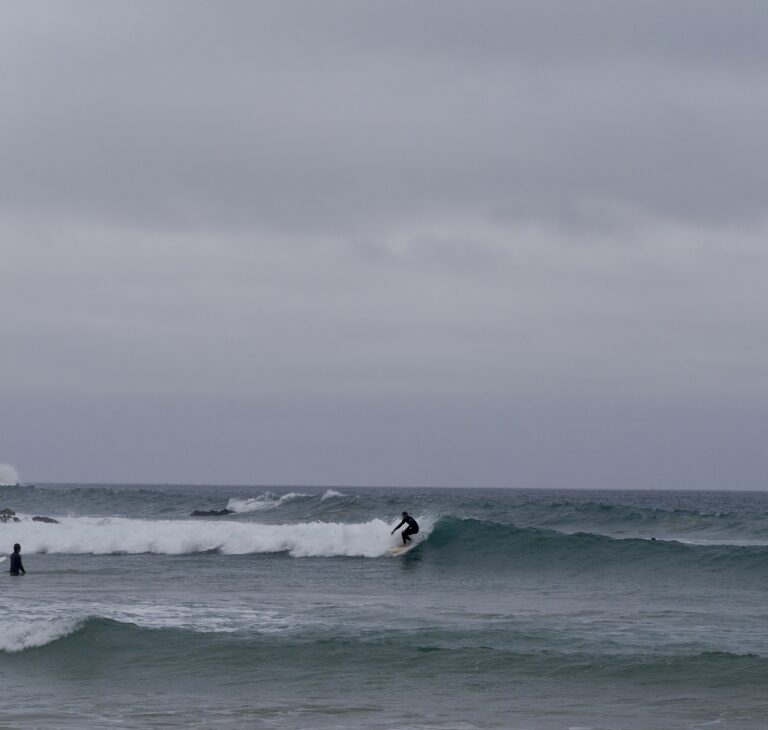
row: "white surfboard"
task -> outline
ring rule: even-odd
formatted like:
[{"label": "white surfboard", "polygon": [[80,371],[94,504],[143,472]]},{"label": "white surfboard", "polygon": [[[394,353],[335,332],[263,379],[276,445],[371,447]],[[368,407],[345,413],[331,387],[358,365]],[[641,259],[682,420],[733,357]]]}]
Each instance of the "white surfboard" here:
[{"label": "white surfboard", "polygon": [[393,556],[399,556],[404,554],[408,552],[414,548],[418,543],[418,541],[412,541],[408,544],[404,545],[399,545],[392,547],[388,550],[388,553]]}]

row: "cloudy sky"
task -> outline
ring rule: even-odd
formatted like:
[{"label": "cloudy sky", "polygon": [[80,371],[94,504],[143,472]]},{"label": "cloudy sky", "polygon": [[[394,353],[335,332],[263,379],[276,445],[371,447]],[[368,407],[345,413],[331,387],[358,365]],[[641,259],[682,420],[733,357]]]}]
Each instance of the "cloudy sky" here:
[{"label": "cloudy sky", "polygon": [[0,462],[15,466],[24,481],[750,489],[768,488],[768,143],[768,11],[764,2],[385,0],[238,2],[71,2],[2,3],[0,24]]}]

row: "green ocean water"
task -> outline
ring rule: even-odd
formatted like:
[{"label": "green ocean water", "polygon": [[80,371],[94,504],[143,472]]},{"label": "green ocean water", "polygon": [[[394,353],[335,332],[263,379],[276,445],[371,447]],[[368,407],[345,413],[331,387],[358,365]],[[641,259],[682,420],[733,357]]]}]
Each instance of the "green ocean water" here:
[{"label": "green ocean water", "polygon": [[[768,495],[760,493],[307,488],[48,486],[0,487],[0,507],[14,508],[20,521],[0,525],[6,553],[20,541],[28,575],[1,578],[0,728],[495,728],[535,729],[768,728]],[[404,556],[392,558],[390,530],[404,508],[422,525],[418,545]],[[191,518],[192,511],[229,508],[230,515]],[[53,516],[60,524],[32,522],[35,515]]]}]

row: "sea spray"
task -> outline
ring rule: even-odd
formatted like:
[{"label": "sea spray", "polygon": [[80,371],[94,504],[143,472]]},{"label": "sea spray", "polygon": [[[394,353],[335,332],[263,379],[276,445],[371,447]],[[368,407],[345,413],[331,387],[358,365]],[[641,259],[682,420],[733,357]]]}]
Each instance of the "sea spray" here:
[{"label": "sea spray", "polygon": [[17,485],[20,481],[20,477],[18,472],[12,465],[5,463],[0,463],[0,486]]}]

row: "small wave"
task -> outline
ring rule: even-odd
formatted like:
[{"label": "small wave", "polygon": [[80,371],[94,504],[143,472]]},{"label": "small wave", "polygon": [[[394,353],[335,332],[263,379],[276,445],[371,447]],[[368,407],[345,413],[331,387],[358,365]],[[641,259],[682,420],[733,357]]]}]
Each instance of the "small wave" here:
[{"label": "small wave", "polygon": [[347,496],[340,492],[332,489],[327,489],[325,493],[321,496],[320,501],[326,501],[326,500],[338,497],[342,497]]},{"label": "small wave", "polygon": [[273,509],[293,500],[310,497],[307,493],[292,492],[282,495],[277,495],[271,492],[267,492],[255,498],[232,498],[228,501],[227,508],[237,513],[243,513]]},{"label": "small wave", "polygon": [[8,653],[17,653],[27,649],[40,647],[72,634],[82,626],[82,621],[74,619],[35,620],[29,621],[10,619],[4,619],[2,632],[0,634],[0,651]]},{"label": "small wave", "polygon": [[[187,520],[138,520],[114,517],[106,518],[63,518],[60,524],[50,525],[25,521],[2,527],[8,534],[11,542],[22,542],[26,553],[97,554],[131,554],[152,553],[177,555],[216,551],[226,554],[279,553],[284,552],[294,557],[383,557],[396,540],[390,534],[392,525],[378,518],[361,523],[315,522],[280,524],[239,523],[216,521],[205,523]],[[433,520],[419,517],[424,535],[429,535]]]},{"label": "small wave", "polygon": [[768,524],[764,513],[712,510],[673,509],[627,504],[618,504],[595,501],[558,500],[549,502],[534,500],[516,505],[513,511],[513,519],[516,524],[572,532],[591,532],[617,537],[637,537],[649,535],[664,539],[675,539],[679,536],[689,536],[694,539],[717,540],[723,543],[735,542],[746,537],[755,540],[768,539]]},{"label": "small wave", "polygon": [[14,633],[0,638],[0,653],[16,653],[38,648],[62,659],[69,666],[108,657],[114,660],[116,649],[123,661],[132,655],[146,662],[158,656],[166,667],[175,667],[186,677],[191,672],[239,672],[245,667],[284,668],[295,674],[297,665],[306,669],[308,662],[320,672],[329,665],[341,663],[354,671],[368,672],[371,666],[387,666],[397,671],[440,674],[465,665],[497,677],[512,670],[517,677],[585,677],[599,682],[611,677],[639,683],[684,682],[699,687],[713,684],[720,686],[731,678],[763,685],[768,677],[768,658],[762,655],[717,651],[671,652],[663,650],[651,652],[569,651],[530,649],[531,641],[489,643],[486,636],[460,631],[437,632],[426,627],[418,631],[389,629],[383,632],[335,631],[331,633],[310,628],[303,632],[280,632],[199,630],[188,625],[140,625],[129,619],[111,619],[100,615],[76,620],[35,621],[14,626]]}]

